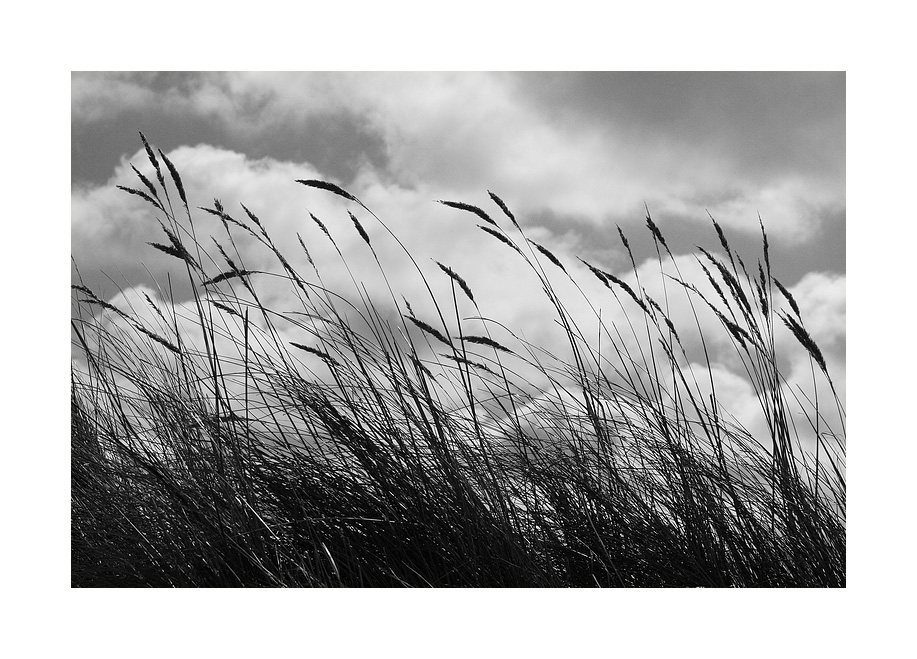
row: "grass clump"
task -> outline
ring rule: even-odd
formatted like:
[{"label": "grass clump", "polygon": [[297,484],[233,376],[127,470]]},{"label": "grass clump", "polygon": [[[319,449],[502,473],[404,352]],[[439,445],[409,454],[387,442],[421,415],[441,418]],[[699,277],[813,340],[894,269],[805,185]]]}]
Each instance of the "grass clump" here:
[{"label": "grass clump", "polygon": [[[821,381],[834,391],[822,354],[804,326],[797,303],[771,273],[765,234],[764,261],[752,277],[715,223],[725,259],[703,250],[699,263],[715,296],[673,273],[661,303],[646,292],[625,236],[620,236],[634,268],[635,285],[581,259],[608,299],[630,309],[625,326],[608,323],[595,311],[598,339],[592,342],[551,277],[563,277],[593,305],[573,267],[527,236],[503,199],[488,193],[513,226],[509,234],[481,208],[460,202],[440,202],[486,221],[479,227],[513,249],[539,283],[568,344],[565,356],[554,356],[512,327],[495,340],[467,281],[449,266],[435,262],[454,289],[451,299],[434,296],[430,281],[406,250],[431,301],[432,314],[421,319],[404,299],[374,300],[357,281],[355,301],[327,288],[302,238],[298,240],[313,271],[306,276],[277,248],[263,222],[246,208],[246,221],[231,217],[218,201],[203,210],[221,221],[225,234],[214,258],[198,235],[178,171],[160,151],[185,214],[176,213],[157,157],[143,138],[159,186],[137,172],[146,191],[124,188],[153,206],[169,242],[152,246],[170,256],[191,285],[191,306],[145,300],[148,309],[125,309],[100,299],[82,283],[74,286],[73,336],[77,354],[71,369],[72,582],[74,586],[653,586],[845,586],[844,430],[829,427],[817,400],[795,399],[777,360],[774,319],[778,317],[818,365]],[[710,360],[704,373],[689,367],[688,327],[677,327],[667,311],[676,294],[689,300],[703,353],[708,349],[699,318],[706,309],[715,315],[755,389],[768,426],[766,436],[754,436],[720,409]],[[371,238],[353,210],[397,236],[354,196],[330,182],[300,180],[317,194],[332,192],[350,205],[349,218],[373,257],[383,236]],[[280,312],[258,295],[259,276],[285,281],[300,308]],[[255,240],[278,261],[276,272],[247,268],[235,241]],[[474,307],[484,331],[463,329],[456,287]],[[814,437],[814,452],[805,450],[793,414],[801,407]],[[671,253],[659,229],[646,214],[661,268]],[[793,316],[775,310],[774,288],[792,305]],[[305,342],[288,340],[294,327]],[[834,394],[841,427],[844,410]],[[330,240],[327,226],[311,216]]]}]

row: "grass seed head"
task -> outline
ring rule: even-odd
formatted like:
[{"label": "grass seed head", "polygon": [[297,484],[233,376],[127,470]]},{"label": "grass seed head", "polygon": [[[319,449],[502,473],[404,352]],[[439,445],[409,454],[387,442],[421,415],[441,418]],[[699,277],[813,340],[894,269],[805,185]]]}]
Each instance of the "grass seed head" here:
[{"label": "grass seed head", "polygon": [[518,229],[520,228],[513,214],[503,200],[494,193],[489,190],[488,189],[488,193],[490,197],[500,208],[506,216],[510,219],[514,226]]},{"label": "grass seed head", "polygon": [[474,298],[471,290],[466,281],[453,270],[449,267],[437,261],[436,262],[439,268],[458,284],[470,301],[474,304]]},{"label": "grass seed head", "polygon": [[496,227],[499,225],[484,211],[478,207],[467,203],[441,200],[438,200],[438,203],[454,208],[470,212],[476,215],[486,222]]},{"label": "grass seed head", "polygon": [[329,191],[348,200],[359,203],[358,199],[342,188],[334,184],[325,181],[309,179],[310,180],[296,180],[296,182],[306,186]]},{"label": "grass seed head", "polygon": [[176,168],[164,153],[160,149],[159,152],[160,155],[169,170],[171,176],[178,192],[181,200],[186,207],[188,204],[183,184],[180,176]]}]

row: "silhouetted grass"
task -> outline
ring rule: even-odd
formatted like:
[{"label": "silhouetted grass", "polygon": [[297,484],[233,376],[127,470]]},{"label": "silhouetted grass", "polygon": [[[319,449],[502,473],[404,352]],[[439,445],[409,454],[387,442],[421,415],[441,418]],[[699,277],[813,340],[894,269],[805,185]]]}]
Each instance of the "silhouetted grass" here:
[{"label": "silhouetted grass", "polygon": [[[559,358],[521,338],[525,328],[507,328],[499,340],[463,330],[457,298],[440,299],[407,249],[436,313],[419,318],[405,301],[373,299],[358,285],[354,304],[340,291],[328,290],[309,252],[312,274],[300,274],[274,244],[263,222],[245,207],[245,220],[230,216],[218,201],[204,211],[220,219],[224,231],[214,259],[197,233],[179,173],[160,151],[186,213],[178,218],[154,151],[143,139],[159,185],[137,172],[146,191],[126,189],[155,208],[168,242],[152,246],[172,257],[193,288],[193,326],[178,304],[157,305],[147,297],[155,327],[135,309],[117,308],[82,285],[74,286],[73,334],[81,356],[71,369],[72,523],[72,584],[86,586],[845,586],[844,429],[829,428],[815,402],[795,400],[786,386],[775,351],[774,318],[780,318],[809,354],[833,392],[823,355],[805,328],[797,303],[771,273],[768,246],[753,278],[714,222],[726,259],[702,251],[701,265],[717,297],[710,299],[679,274],[668,278],[666,296],[687,296],[698,313],[711,308],[737,351],[764,411],[769,433],[755,438],[719,408],[713,375],[686,368],[685,332],[641,285],[632,254],[636,287],[583,260],[609,297],[633,311],[622,328],[594,317],[600,340],[591,342],[551,280],[562,276],[582,291],[578,273],[548,248],[529,239],[503,200],[488,194],[513,226],[509,234],[481,208],[460,202],[441,202],[488,222],[479,227],[510,247],[505,258],[524,259],[554,310],[568,342],[568,356]],[[329,182],[302,180],[316,194],[334,193],[352,206],[351,222],[373,257],[379,240],[365,229],[386,225],[350,193]],[[257,295],[259,276],[286,279],[302,308],[279,313]],[[248,269],[235,245],[239,234],[258,241],[280,264],[276,273]],[[791,411],[802,408],[816,438],[814,455],[803,451]],[[438,262],[433,276],[447,276],[482,316],[469,285],[455,270]],[[647,223],[662,265],[670,248],[647,212]],[[790,301],[793,314],[775,311],[774,288]],[[293,327],[310,340],[290,343],[281,333]]]}]

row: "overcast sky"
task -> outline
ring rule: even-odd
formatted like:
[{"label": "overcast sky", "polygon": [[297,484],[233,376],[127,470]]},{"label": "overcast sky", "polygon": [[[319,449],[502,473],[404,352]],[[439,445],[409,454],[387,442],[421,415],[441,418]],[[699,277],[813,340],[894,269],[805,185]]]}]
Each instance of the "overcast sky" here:
[{"label": "overcast sky", "polygon": [[[459,200],[497,211],[486,195],[491,189],[506,201],[530,236],[547,245],[567,264],[579,256],[622,275],[626,265],[615,227],[633,237],[639,263],[652,255],[644,226],[645,204],[677,255],[691,256],[696,246],[718,247],[707,213],[714,215],[751,265],[760,255],[759,213],[768,231],[776,275],[799,298],[807,325],[823,347],[844,396],[846,353],[846,95],[844,73],[391,73],[73,73],[72,78],[71,131],[72,253],[86,282],[110,299],[119,291],[102,270],[122,288],[153,285],[171,264],[144,244],[161,240],[155,220],[141,201],[115,190],[114,185],[138,185],[128,163],[151,173],[137,131],[168,154],[183,176],[192,207],[210,205],[217,196],[232,214],[244,202],[280,237],[290,241],[298,230],[309,240],[307,209],[326,220],[351,262],[366,257],[339,201],[293,183],[298,177],[332,180],[360,198],[404,238],[417,256],[450,264],[518,326],[543,317],[533,297],[513,293],[517,275],[497,245],[484,245],[469,216],[433,203],[435,199]],[[734,404],[740,408],[752,402],[739,365],[725,354],[716,356],[725,381],[734,381]],[[381,246],[387,272],[406,289],[417,284],[397,254]],[[382,241],[378,226],[366,225],[372,238]],[[802,376],[808,367],[801,361],[791,367]],[[529,337],[551,341],[533,328]]]},{"label": "overcast sky", "polygon": [[75,190],[111,183],[117,167],[139,150],[138,129],[168,153],[179,146],[206,147],[244,155],[250,164],[266,157],[278,163],[308,164],[326,177],[352,188],[359,177],[438,198],[451,194],[478,203],[487,188],[495,191],[519,210],[526,220],[557,233],[575,231],[591,240],[611,226],[641,223],[645,202],[662,228],[692,244],[708,229],[707,210],[726,226],[755,236],[759,212],[777,246],[784,280],[795,281],[811,270],[845,273],[845,74],[731,73],[318,74],[200,73],[74,74],[72,80],[72,183]]}]

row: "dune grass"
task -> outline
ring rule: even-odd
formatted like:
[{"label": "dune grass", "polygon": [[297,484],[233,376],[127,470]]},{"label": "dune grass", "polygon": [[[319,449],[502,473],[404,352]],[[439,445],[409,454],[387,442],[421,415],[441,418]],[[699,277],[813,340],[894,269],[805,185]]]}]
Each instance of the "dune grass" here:
[{"label": "dune grass", "polygon": [[[834,392],[827,366],[791,294],[771,273],[766,233],[762,260],[751,274],[714,221],[721,256],[702,251],[704,283],[668,277],[667,295],[687,297],[696,313],[694,327],[676,326],[665,301],[586,260],[564,264],[549,248],[529,239],[507,204],[491,192],[494,212],[460,202],[441,202],[480,225],[482,241],[499,240],[508,257],[526,263],[567,339],[567,352],[558,356],[524,339],[526,328],[498,327],[477,304],[472,284],[450,265],[437,262],[426,272],[406,250],[430,314],[416,314],[400,290],[374,299],[356,279],[352,291],[332,291],[323,284],[322,269],[347,265],[315,263],[304,240],[284,255],[257,214],[244,206],[232,215],[219,203],[191,210],[177,168],[143,139],[156,181],[138,172],[139,187],[123,189],[153,206],[166,238],[151,247],[174,258],[177,276],[188,279],[193,296],[187,306],[145,298],[146,309],[123,308],[100,298],[83,284],[73,285],[71,395],[72,584],[76,586],[615,587],[687,587],[846,586],[845,441],[842,403],[833,395],[841,428],[829,427],[817,402],[794,396],[777,361],[775,330],[787,327],[811,359],[813,376]],[[720,408],[713,373],[686,368],[688,333],[700,330],[699,314],[713,312],[742,362],[767,420],[767,436],[753,436]],[[372,259],[379,241],[401,241],[352,194],[328,182],[299,180],[314,195],[337,195]],[[559,293],[558,280],[581,289],[583,274],[602,287],[606,300],[587,299],[596,321],[586,330]],[[294,312],[274,310],[257,288],[269,277],[282,279],[299,306]],[[273,272],[247,269],[236,243],[242,237],[258,242],[277,261]],[[597,308],[610,303],[628,306],[626,325],[606,324]],[[671,253],[663,235],[647,212],[646,223],[662,266]],[[814,451],[802,450],[799,410],[815,435]],[[447,278],[453,295],[436,297],[432,278]],[[205,239],[198,233],[203,217],[223,231]],[[469,303],[481,320],[472,326],[459,310]],[[330,242],[334,239],[321,219],[311,217]]]}]

